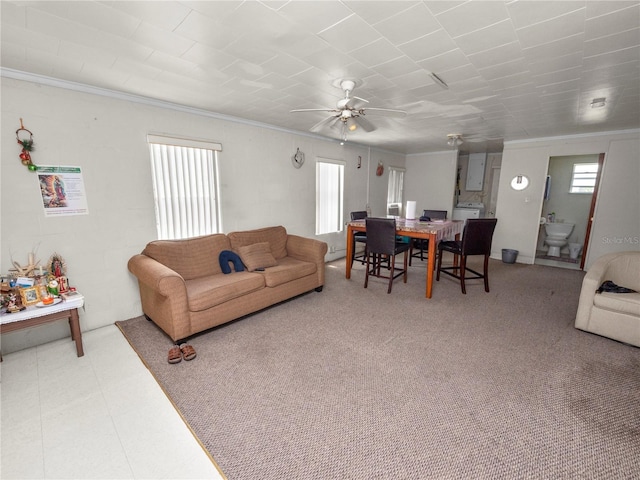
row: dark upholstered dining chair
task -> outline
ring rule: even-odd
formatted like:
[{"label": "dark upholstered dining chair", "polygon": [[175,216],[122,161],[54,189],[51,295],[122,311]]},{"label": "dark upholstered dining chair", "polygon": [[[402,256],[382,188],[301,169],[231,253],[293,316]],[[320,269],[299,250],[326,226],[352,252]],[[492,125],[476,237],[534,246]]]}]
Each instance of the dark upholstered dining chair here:
[{"label": "dark upholstered dining chair", "polygon": [[[367,243],[366,252],[366,271],[364,288],[367,288],[370,275],[375,277],[389,279],[388,289],[387,293],[391,293],[393,280],[403,274],[403,282],[407,283],[407,270],[409,243],[396,241],[396,223],[395,219],[383,218],[375,218],[367,217],[366,222]],[[396,255],[404,252],[404,269],[395,270],[395,259]],[[389,276],[381,275],[381,264],[388,261],[388,266],[384,268],[389,270]]]},{"label": "dark upholstered dining chair", "polygon": [[[412,263],[412,258],[419,258],[422,262],[427,258],[426,253],[428,250],[428,239],[413,239],[411,242],[411,247],[409,253],[409,267]],[[424,210],[420,220],[424,221],[437,220],[447,220],[447,210]]]},{"label": "dark upholstered dining chair", "polygon": [[[353,256],[351,260],[351,267],[355,259],[359,260],[362,264],[366,264],[366,243],[367,239],[366,232],[355,232],[353,238],[352,244],[353,252]],[[351,221],[364,219],[368,217],[367,211],[354,211],[350,213]],[[356,256],[356,250],[355,252],[356,243],[361,243],[365,244],[365,250],[360,255]]]},{"label": "dark upholstered dining chair", "polygon": [[[488,263],[491,250],[492,238],[497,222],[497,218],[485,218],[483,219],[468,219],[464,229],[462,239],[458,241],[443,241],[438,244],[438,256],[436,280],[439,281],[441,272],[460,280],[461,289],[463,294],[466,294],[465,279],[484,279],[485,292],[489,292],[488,268]],[[482,274],[478,272],[466,267],[467,257],[474,255],[484,255],[484,266]],[[445,250],[454,254],[454,265],[449,267],[442,267],[442,255]],[[466,277],[467,271],[476,276]],[[459,256],[459,265],[456,265],[458,258]]]}]

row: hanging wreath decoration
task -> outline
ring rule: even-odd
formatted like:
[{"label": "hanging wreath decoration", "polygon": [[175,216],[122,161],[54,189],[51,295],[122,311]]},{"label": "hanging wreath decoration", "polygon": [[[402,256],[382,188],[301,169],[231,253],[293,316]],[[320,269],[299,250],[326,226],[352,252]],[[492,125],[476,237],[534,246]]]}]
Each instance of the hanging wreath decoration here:
[{"label": "hanging wreath decoration", "polygon": [[[30,171],[36,171],[37,167],[32,162],[30,152],[35,150],[32,132],[24,127],[23,122],[21,117],[20,122],[20,128],[16,131],[16,135],[17,143],[22,146],[22,150],[19,156],[23,165],[27,166]],[[25,133],[25,131],[28,135],[28,139]]]}]

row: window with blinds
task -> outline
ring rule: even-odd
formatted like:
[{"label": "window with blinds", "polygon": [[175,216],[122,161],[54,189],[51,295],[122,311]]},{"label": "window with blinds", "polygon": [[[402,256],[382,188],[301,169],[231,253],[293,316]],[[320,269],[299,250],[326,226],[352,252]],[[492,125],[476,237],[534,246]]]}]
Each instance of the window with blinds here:
[{"label": "window with blinds", "polygon": [[344,184],[344,163],[325,160],[318,160],[316,164],[316,234],[318,235],[339,232],[343,231],[343,206]]},{"label": "window with blinds", "polygon": [[217,233],[221,230],[218,194],[217,152],[221,150],[221,145],[209,142],[152,135],[148,135],[150,154],[158,239],[179,239]]}]

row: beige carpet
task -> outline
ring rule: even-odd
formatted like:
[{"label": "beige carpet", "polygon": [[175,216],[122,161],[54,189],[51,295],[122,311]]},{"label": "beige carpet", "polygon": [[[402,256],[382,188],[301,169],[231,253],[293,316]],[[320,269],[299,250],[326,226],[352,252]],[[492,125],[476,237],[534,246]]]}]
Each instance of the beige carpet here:
[{"label": "beige carpet", "polygon": [[455,280],[448,277],[435,284],[433,299],[424,299],[425,271],[420,261],[410,269],[408,285],[397,279],[391,295],[386,295],[386,283],[375,279],[363,290],[364,270],[357,265],[350,281],[344,278],[344,260],[328,264],[326,286],[322,293],[313,292],[190,339],[199,354],[195,360],[170,366],[165,360],[171,340],[143,317],[117,323],[215,460],[230,480],[495,478],[500,479],[640,478],[640,349],[574,329],[573,324],[583,272],[535,265],[531,266],[490,261],[491,293],[485,293],[479,280],[469,282],[464,296]]}]

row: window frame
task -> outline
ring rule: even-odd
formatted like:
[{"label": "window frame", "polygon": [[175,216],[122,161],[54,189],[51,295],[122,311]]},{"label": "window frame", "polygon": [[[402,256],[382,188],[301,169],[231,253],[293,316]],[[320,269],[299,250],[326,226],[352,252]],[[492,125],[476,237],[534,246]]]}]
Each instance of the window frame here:
[{"label": "window frame", "polygon": [[[315,210],[316,214],[315,231],[315,235],[326,235],[336,233],[340,233],[344,231],[344,179],[346,162],[340,160],[336,160],[318,157],[316,160],[316,203]],[[338,169],[330,174],[337,176],[332,180],[336,183],[327,186],[327,181],[332,181],[330,178],[322,176],[331,172],[322,172],[325,167],[334,166]],[[331,199],[331,205],[326,205],[328,195],[337,195],[337,198]],[[336,191],[330,192],[324,190],[328,186]],[[334,212],[324,211],[328,208]],[[328,214],[332,217],[326,218]]]},{"label": "window frame", "polygon": [[[571,178],[569,188],[569,194],[586,194],[590,195],[594,194],[598,174],[599,166],[598,162],[581,162],[573,164]],[[583,172],[575,171],[581,167],[590,167],[590,169],[585,168]],[[581,186],[580,183],[587,183]]]},{"label": "window frame", "polygon": [[406,172],[406,168],[390,166],[389,170],[387,190],[387,214],[391,216],[391,208],[397,208],[397,217],[402,215],[404,196],[404,176]]}]

